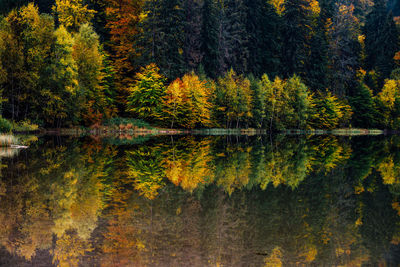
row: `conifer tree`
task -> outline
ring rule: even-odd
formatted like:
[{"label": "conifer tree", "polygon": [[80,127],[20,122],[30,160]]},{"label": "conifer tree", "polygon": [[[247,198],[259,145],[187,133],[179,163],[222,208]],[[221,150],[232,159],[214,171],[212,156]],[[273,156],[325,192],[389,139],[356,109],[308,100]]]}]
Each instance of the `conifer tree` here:
[{"label": "conifer tree", "polygon": [[217,15],[218,17],[218,8],[215,0],[204,0],[202,11],[202,27],[201,36],[202,40],[201,51],[203,56],[202,61],[202,65],[207,75],[212,78],[216,78],[218,74],[218,28],[219,30]]},{"label": "conifer tree", "polygon": [[227,63],[229,68],[233,68],[237,73],[243,74],[247,73],[248,69],[249,52],[248,49],[248,37],[246,27],[246,13],[246,7],[243,0],[224,0],[224,7],[226,8],[227,22],[227,47],[228,52]]},{"label": "conifer tree", "polygon": [[393,58],[395,54],[399,49],[398,36],[398,32],[393,17],[392,13],[388,12],[386,5],[384,0],[376,0],[372,11],[367,15],[366,22],[364,29],[365,38],[366,66],[367,70],[375,69],[380,76],[380,82],[382,83],[384,79],[389,76],[394,66],[394,62]]},{"label": "conifer tree", "polygon": [[310,3],[305,0],[287,0],[284,5],[285,9],[283,14],[284,24],[282,34],[283,42],[282,61],[285,77],[289,77],[295,74],[302,76],[305,72],[305,68],[304,64],[308,57],[309,51],[311,28],[311,12],[308,7]]},{"label": "conifer tree", "polygon": [[136,74],[135,78],[136,78],[132,88],[130,90],[131,92],[127,100],[128,105],[128,112],[137,117],[151,122],[157,122],[162,119],[161,112],[163,99],[166,91],[165,84],[165,77],[159,73],[159,68],[155,64],[151,64],[143,68],[142,68],[140,72]]},{"label": "conifer tree", "polygon": [[353,112],[352,121],[352,126],[356,127],[360,127],[371,128],[376,127],[377,123],[376,122],[376,108],[373,99],[372,92],[363,82],[359,81],[352,97],[349,97],[349,103],[351,106]]},{"label": "conifer tree", "polygon": [[310,42],[310,53],[305,65],[307,70],[304,74],[304,80],[307,85],[314,91],[321,90],[325,90],[328,86],[327,81],[328,63],[328,42],[324,24],[320,17],[318,17],[319,20],[314,27],[312,35]]},{"label": "conifer tree", "polygon": [[134,60],[138,58],[139,52],[135,44],[139,33],[138,24],[143,18],[143,0],[96,0],[94,7],[101,7],[95,14],[97,20],[94,25],[98,26],[97,31],[100,30],[106,40],[105,47],[110,54],[115,75],[115,84],[117,95],[117,104],[120,114],[124,114],[126,107],[126,100],[129,93],[127,89],[131,86],[135,72],[138,70]]},{"label": "conifer tree", "polygon": [[139,44],[142,50],[141,53],[140,63],[143,64],[155,63],[159,66],[162,73],[168,78],[173,79],[180,76],[185,72],[184,55],[184,10],[180,0],[153,0],[147,2],[145,6],[145,11],[148,13],[146,19],[144,19],[141,25],[141,29],[142,33],[139,38]]},{"label": "conifer tree", "polygon": [[359,41],[359,28],[358,19],[353,15],[354,6],[340,3],[337,4],[335,13],[332,22],[332,24],[329,29],[329,50],[328,54],[330,59],[330,89],[336,94],[342,96],[348,93],[351,94],[351,89],[354,88],[356,79],[356,72],[359,68],[359,55],[361,47]]},{"label": "conifer tree", "polygon": [[186,71],[192,71],[197,70],[203,58],[203,53],[201,49],[203,43],[202,36],[202,29],[203,23],[202,10],[204,2],[203,0],[185,0],[183,6],[185,14],[184,29],[184,57],[186,68],[185,66]]}]

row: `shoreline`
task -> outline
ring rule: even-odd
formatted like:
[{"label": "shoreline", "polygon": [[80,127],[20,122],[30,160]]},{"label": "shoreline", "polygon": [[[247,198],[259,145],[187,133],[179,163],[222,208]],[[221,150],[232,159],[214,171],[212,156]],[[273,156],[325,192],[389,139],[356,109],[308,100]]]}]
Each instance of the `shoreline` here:
[{"label": "shoreline", "polygon": [[[141,128],[119,129],[115,129],[107,127],[100,127],[98,128],[71,128],[49,129],[45,129],[34,132],[43,135],[84,135],[107,136],[125,135],[134,136],[144,136],[181,135],[238,135],[249,136],[274,134],[295,135],[325,135],[348,136],[369,135],[373,136],[382,135],[400,134],[400,131],[369,129],[342,128],[330,130],[323,130],[317,129],[309,130],[291,129],[279,131],[270,131],[266,129],[221,129],[217,128],[207,129],[173,129],[153,128],[149,129]],[[21,134],[19,131],[13,134]]]}]

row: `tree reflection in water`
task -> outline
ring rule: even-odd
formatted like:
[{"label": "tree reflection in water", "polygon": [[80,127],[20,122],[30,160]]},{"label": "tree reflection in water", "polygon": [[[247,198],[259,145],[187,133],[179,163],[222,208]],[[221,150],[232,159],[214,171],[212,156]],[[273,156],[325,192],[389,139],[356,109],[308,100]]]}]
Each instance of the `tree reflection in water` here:
[{"label": "tree reflection in water", "polygon": [[399,262],[400,224],[400,137],[336,137],[332,136],[218,137],[169,136],[121,142],[88,138],[42,137],[28,149],[14,155],[7,150],[1,151],[0,210],[0,265],[15,266],[41,265],[46,266],[234,266],[346,265],[353,266],[386,264],[396,266]]}]

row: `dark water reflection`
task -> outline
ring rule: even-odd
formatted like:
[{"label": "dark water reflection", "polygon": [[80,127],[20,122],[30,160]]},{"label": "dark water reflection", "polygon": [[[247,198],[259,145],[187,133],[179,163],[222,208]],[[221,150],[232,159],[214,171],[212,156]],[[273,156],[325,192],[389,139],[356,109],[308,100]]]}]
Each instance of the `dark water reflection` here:
[{"label": "dark water reflection", "polygon": [[88,138],[44,137],[25,151],[1,153],[0,202],[0,266],[305,266],[398,266],[400,260],[400,137],[336,137],[332,136],[296,137],[188,137],[174,137],[107,139]]}]

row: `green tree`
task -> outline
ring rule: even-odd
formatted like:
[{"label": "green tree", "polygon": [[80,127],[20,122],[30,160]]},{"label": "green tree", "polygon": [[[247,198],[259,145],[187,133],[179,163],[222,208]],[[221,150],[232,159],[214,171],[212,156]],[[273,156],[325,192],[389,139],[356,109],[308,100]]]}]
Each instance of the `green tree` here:
[{"label": "green tree", "polygon": [[54,32],[55,42],[52,48],[51,61],[47,69],[47,86],[43,88],[42,93],[44,106],[43,109],[43,117],[48,124],[59,127],[66,123],[70,124],[77,123],[80,109],[78,99],[78,69],[75,61],[73,57],[73,49],[74,41],[72,37],[64,27],[65,26],[61,26]]},{"label": "green tree", "polygon": [[267,93],[266,102],[266,115],[268,120],[269,128],[270,130],[275,129],[284,129],[285,127],[282,119],[283,119],[281,115],[289,109],[285,109],[285,105],[287,104],[288,95],[284,88],[284,81],[279,78],[280,77],[275,77],[273,82],[270,81],[267,75],[263,75],[261,81],[261,85]]},{"label": "green tree", "polygon": [[337,4],[334,16],[329,31],[329,43],[330,71],[330,83],[332,92],[340,96],[343,96],[347,94],[351,94],[351,88],[355,85],[353,81],[356,81],[356,72],[359,68],[359,60],[360,46],[358,36],[359,38],[359,24],[357,19],[354,15],[354,5],[346,5],[341,3]]},{"label": "green tree", "polygon": [[375,0],[372,11],[367,16],[364,28],[365,40],[366,64],[367,70],[375,69],[379,74],[381,83],[382,85],[383,80],[389,76],[394,66],[394,62],[393,58],[395,54],[399,49],[399,44],[398,33],[392,13],[389,13],[384,0]]},{"label": "green tree", "polygon": [[38,119],[43,104],[39,101],[44,80],[44,72],[47,67],[52,45],[54,41],[53,33],[54,29],[54,23],[52,18],[47,15],[40,15],[37,7],[32,4],[13,11],[2,21],[0,33],[3,44],[0,53],[1,61],[4,69],[3,74],[5,78],[3,83],[4,95],[8,100],[5,110],[6,114],[14,120],[25,119]]},{"label": "green tree", "polygon": [[289,95],[289,103],[285,103],[292,106],[293,114],[288,113],[286,117],[287,121],[285,122],[286,128],[292,128],[305,129],[307,121],[309,106],[308,89],[306,85],[301,81],[300,77],[295,75],[288,79],[285,84],[284,89]]},{"label": "green tree", "polygon": [[249,54],[248,47],[248,36],[246,27],[247,19],[246,8],[245,4],[243,0],[225,0],[224,3],[225,13],[227,16],[227,25],[226,29],[227,33],[227,47],[228,51],[227,56],[227,66],[235,71],[240,74],[244,74],[248,73]]},{"label": "green tree", "polygon": [[203,55],[202,64],[206,73],[210,77],[215,78],[219,75],[218,70],[219,66],[218,65],[218,22],[217,18],[218,14],[218,8],[215,0],[204,0],[202,11],[202,15],[203,21],[202,26],[201,37],[203,41],[202,43],[201,50]]},{"label": "green tree", "polygon": [[86,125],[97,123],[101,123],[102,117],[107,118],[107,104],[102,84],[103,76],[102,70],[103,66],[103,56],[100,50],[99,38],[92,28],[89,24],[82,24],[80,27],[79,32],[75,35],[73,56],[77,65],[79,89],[78,92],[79,101],[78,105],[82,109],[80,117],[84,119]]},{"label": "green tree", "polygon": [[309,49],[311,29],[311,10],[308,8],[309,2],[305,0],[287,0],[284,4],[284,10],[283,15],[284,25],[282,31],[283,45],[282,58],[282,62],[284,70],[284,76],[289,77],[294,74],[303,75],[305,72],[305,68],[304,64],[307,59],[309,53]]},{"label": "green tree", "polygon": [[336,96],[329,92],[323,93],[319,92],[315,94],[310,96],[310,104],[308,125],[314,129],[333,129],[339,126],[348,124],[351,118],[352,112],[351,107],[344,101],[337,98]]},{"label": "green tree", "polygon": [[[267,102],[266,101],[268,88],[265,88],[268,86],[263,85],[261,81],[257,79],[250,75],[249,79],[251,84],[251,88],[253,99],[252,108],[253,120],[252,118],[253,124],[254,126],[258,128],[264,128],[266,123],[267,125],[266,118],[266,106]],[[269,81],[268,77],[265,73],[262,78],[263,82]]]},{"label": "green tree", "polygon": [[282,46],[282,40],[281,36],[282,30],[282,17],[277,14],[274,8],[270,3],[270,1],[256,0],[246,0],[245,2],[247,18],[246,17],[247,44],[249,54],[247,72],[256,75],[256,77],[260,77],[263,73],[267,73],[271,77],[281,74],[280,71],[280,58]]},{"label": "green tree", "polygon": [[138,39],[138,44],[141,49],[141,55],[139,59],[140,64],[148,64],[153,62],[159,66],[163,75],[171,79],[181,76],[185,72],[184,55],[184,12],[180,0],[156,0],[152,1],[147,1],[143,9],[147,13],[146,17],[142,22],[140,26],[141,33]]},{"label": "green tree", "polygon": [[352,125],[356,127],[366,127],[371,128],[376,127],[377,123],[377,110],[373,98],[373,94],[371,90],[364,82],[364,78],[360,76],[360,80],[357,82],[357,86],[354,90],[353,96],[349,97],[349,103],[351,107],[353,112],[352,121]]},{"label": "green tree", "polygon": [[184,19],[184,44],[183,44],[185,67],[187,71],[193,71],[197,70],[203,58],[203,53],[201,49],[203,45],[202,34],[203,18],[202,13],[202,9],[204,4],[204,0],[185,0],[183,3],[183,7],[185,14]]},{"label": "green tree", "polygon": [[127,111],[132,113],[132,115],[150,122],[158,122],[161,118],[162,101],[166,91],[165,84],[166,80],[163,75],[159,74],[159,68],[155,64],[151,64],[143,68],[142,68],[140,72],[136,74],[135,81],[130,89],[130,94],[127,100]]},{"label": "green tree", "polygon": [[217,110],[219,122],[225,124],[225,127],[230,128],[233,126],[234,121],[237,129],[242,123],[247,126],[252,116],[251,112],[252,98],[250,87],[250,81],[241,75],[237,75],[232,69],[226,73],[224,77],[218,79],[216,90],[216,101],[215,105]]},{"label": "green tree", "polygon": [[313,23],[313,29],[312,36],[310,40],[310,53],[305,63],[307,71],[303,74],[305,83],[309,86],[311,90],[315,91],[320,90],[325,90],[328,86],[328,66],[329,62],[328,57],[328,40],[322,13],[320,13],[320,16],[315,19]]}]

